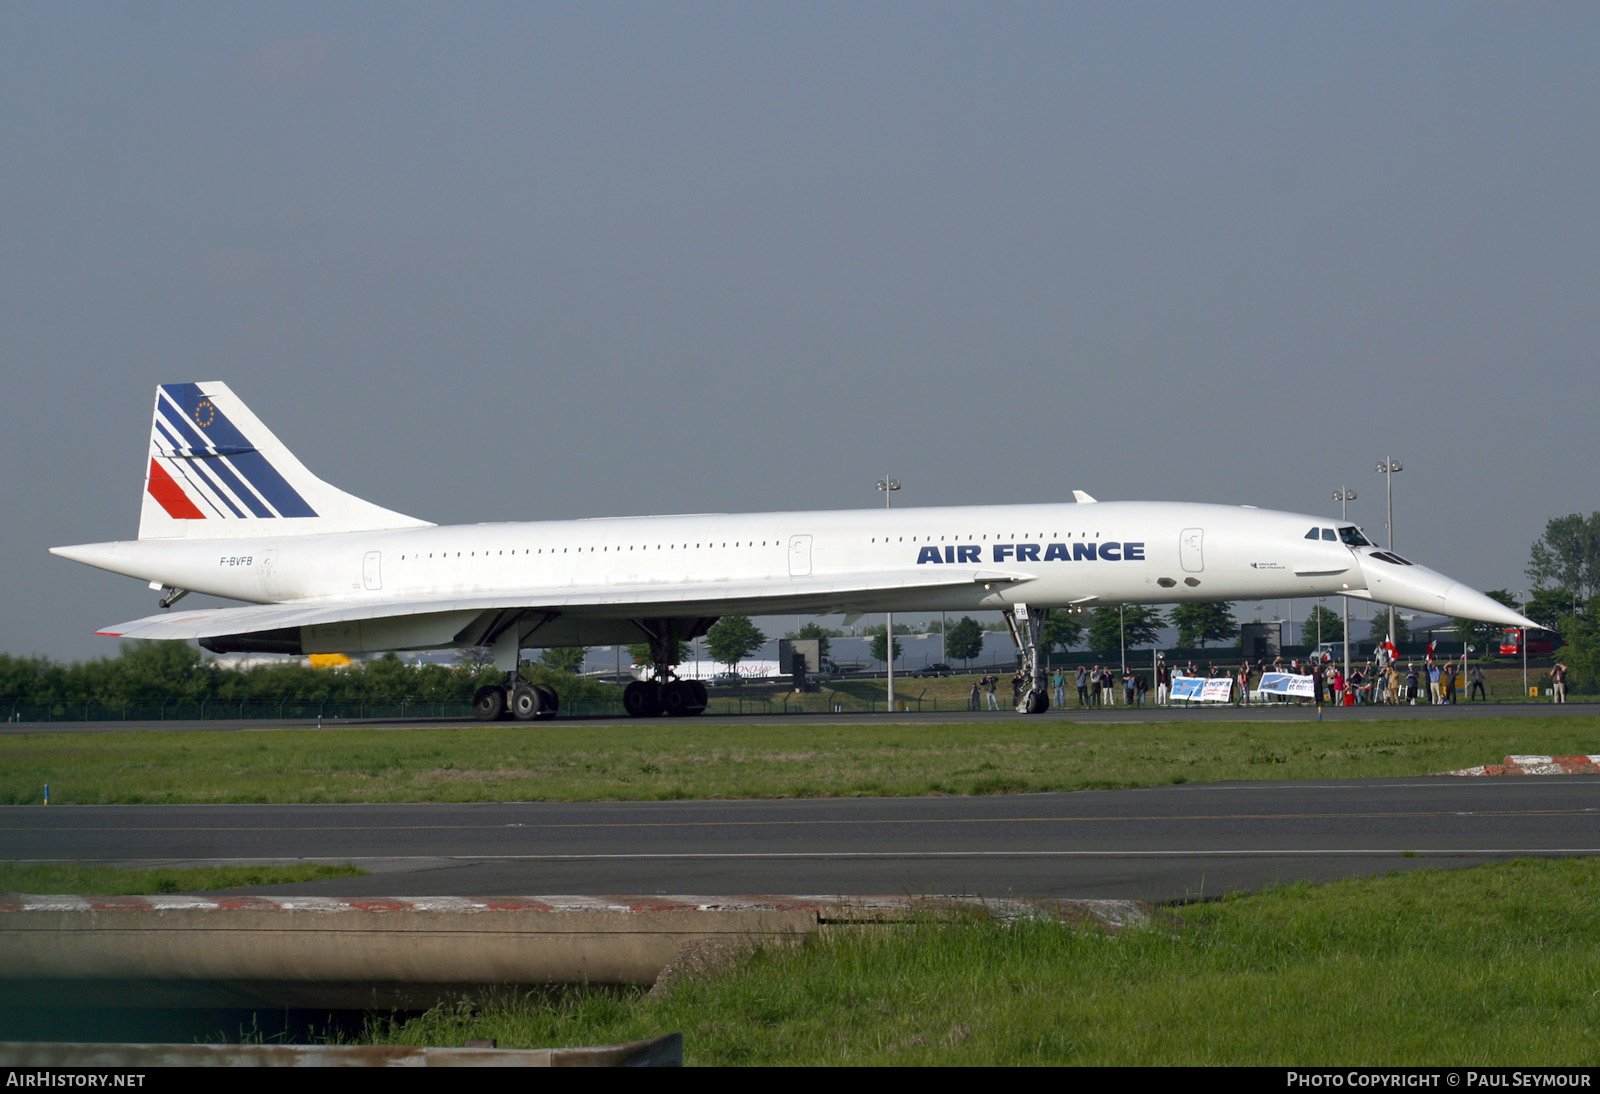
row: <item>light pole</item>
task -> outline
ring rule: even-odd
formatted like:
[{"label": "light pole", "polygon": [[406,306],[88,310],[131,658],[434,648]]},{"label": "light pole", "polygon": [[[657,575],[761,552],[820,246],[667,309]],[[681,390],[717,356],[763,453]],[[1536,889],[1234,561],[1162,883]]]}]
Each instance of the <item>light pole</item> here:
[{"label": "light pole", "polygon": [[[885,650],[887,669],[886,679],[887,687],[887,709],[892,712],[895,704],[895,696],[893,671],[894,651],[893,612],[886,612]],[[902,488],[901,484],[887,474],[883,479],[878,481],[876,485],[878,490],[884,492],[886,508],[892,508],[892,493]]]},{"label": "light pole", "polygon": [[[1343,597],[1343,647],[1344,675],[1348,680],[1350,672],[1349,629],[1349,610],[1348,597]],[[1332,494],[1333,500],[1339,501],[1341,505],[1341,524],[1347,520],[1346,511],[1347,503],[1358,498],[1356,492],[1346,487],[1342,486]]]},{"label": "light pole", "polygon": [[[1386,525],[1388,536],[1388,549],[1391,553],[1394,548],[1392,491],[1393,474],[1403,470],[1401,463],[1391,457],[1387,457],[1376,465],[1376,471],[1386,476],[1387,513]],[[1395,644],[1395,608],[1390,604],[1388,614],[1389,621],[1388,630],[1388,642]]]}]

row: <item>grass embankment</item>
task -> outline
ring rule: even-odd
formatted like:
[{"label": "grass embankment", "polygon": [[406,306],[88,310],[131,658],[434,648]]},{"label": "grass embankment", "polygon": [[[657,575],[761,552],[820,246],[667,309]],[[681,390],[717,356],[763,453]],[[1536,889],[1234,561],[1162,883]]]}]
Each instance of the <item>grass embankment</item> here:
[{"label": "grass embankment", "polygon": [[730,971],[675,985],[666,996],[577,992],[552,1001],[512,1001],[475,1013],[467,1007],[441,1008],[418,1020],[368,1033],[378,1043],[458,1045],[470,1038],[495,1038],[502,1047],[619,1043],[681,1030],[690,1064],[1479,1065],[1595,1065],[1600,1017],[1600,977],[1593,958],[1600,941],[1593,894],[1600,883],[1600,861],[1520,861],[1462,871],[1426,871],[1315,887],[1303,885],[1181,909],[1182,923],[1108,934],[1047,921],[931,923],[847,932],[798,948],[773,947]]},{"label": "grass embankment", "polygon": [[193,893],[250,886],[277,885],[332,878],[363,876],[366,872],[350,864],[235,866],[196,868],[121,869],[113,867],[66,864],[26,865],[0,862],[0,892],[53,894],[138,895]]},{"label": "grass embankment", "polygon": [[1496,762],[1509,753],[1600,753],[1600,716],[1367,722],[1311,721],[1302,723],[1169,722],[1132,724],[1084,724],[995,716],[993,721],[954,725],[734,724],[660,721],[644,725],[597,726],[578,723],[395,730],[287,730],[258,733],[47,733],[0,737],[0,804],[37,803],[47,783],[56,804],[119,803],[661,800],[724,797],[898,796],[1056,791],[1243,779],[1404,776]]}]

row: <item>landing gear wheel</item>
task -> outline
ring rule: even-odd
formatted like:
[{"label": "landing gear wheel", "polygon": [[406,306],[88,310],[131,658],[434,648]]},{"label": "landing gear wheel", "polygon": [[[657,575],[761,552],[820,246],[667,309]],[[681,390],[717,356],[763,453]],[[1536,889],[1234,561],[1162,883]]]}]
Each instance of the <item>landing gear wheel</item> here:
[{"label": "landing gear wheel", "polygon": [[691,690],[692,698],[686,712],[691,716],[697,716],[703,714],[708,705],[708,695],[706,685],[701,680],[686,681],[686,686]]},{"label": "landing gear wheel", "polygon": [[507,696],[504,687],[491,685],[480,688],[474,693],[473,704],[474,715],[477,720],[487,722],[499,720],[507,714]]},{"label": "landing gear wheel", "polygon": [[510,702],[511,711],[515,719],[521,721],[532,721],[541,715],[544,699],[534,685],[522,684],[515,688],[511,695]]},{"label": "landing gear wheel", "polygon": [[1019,706],[1019,711],[1026,714],[1034,714],[1043,713],[1049,709],[1050,705],[1048,693],[1045,689],[1035,688],[1029,690]]},{"label": "landing gear wheel", "polygon": [[690,715],[694,697],[692,689],[688,683],[679,681],[666,683],[662,688],[661,695],[662,706],[667,716],[680,717]]},{"label": "landing gear wheel", "polygon": [[644,681],[634,681],[624,689],[623,704],[627,713],[634,717],[654,717],[660,715],[662,708],[661,690],[658,684]]},{"label": "landing gear wheel", "polygon": [[556,716],[559,709],[559,696],[555,690],[547,685],[534,685],[534,689],[539,695],[541,700],[539,712],[537,716],[539,720],[553,720]]}]

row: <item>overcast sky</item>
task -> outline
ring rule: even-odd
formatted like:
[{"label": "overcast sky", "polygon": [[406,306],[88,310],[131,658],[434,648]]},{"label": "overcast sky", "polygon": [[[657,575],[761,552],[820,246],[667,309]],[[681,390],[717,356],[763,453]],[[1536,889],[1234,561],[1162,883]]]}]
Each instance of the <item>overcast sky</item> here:
[{"label": "overcast sky", "polygon": [[1551,516],[1596,508],[1595,356],[1600,336],[1600,5],[1579,2],[614,4],[16,3],[0,6],[0,346],[4,355],[3,650],[75,659],[116,653],[93,629],[154,611],[149,589],[45,554],[50,545],[134,537],[154,389],[159,382],[225,379],[318,475],[385,506],[438,522],[871,506],[885,471],[904,482],[896,505],[1020,502],[1068,497],[1198,499],[1337,515],[1334,487],[1355,488],[1351,516],[1382,536],[1381,456],[1396,456],[1396,534],[1401,551],[1479,588],[1522,588],[1529,547]]}]

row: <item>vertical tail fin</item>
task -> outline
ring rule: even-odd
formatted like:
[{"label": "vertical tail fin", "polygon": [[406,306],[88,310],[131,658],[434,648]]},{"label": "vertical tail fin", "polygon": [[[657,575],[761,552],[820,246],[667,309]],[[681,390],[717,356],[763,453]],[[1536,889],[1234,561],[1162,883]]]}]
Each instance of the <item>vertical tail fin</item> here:
[{"label": "vertical tail fin", "polygon": [[426,526],[425,522],[379,507],[335,488],[312,474],[223,382],[161,384],[156,394],[138,538],[210,538],[289,535]]}]

